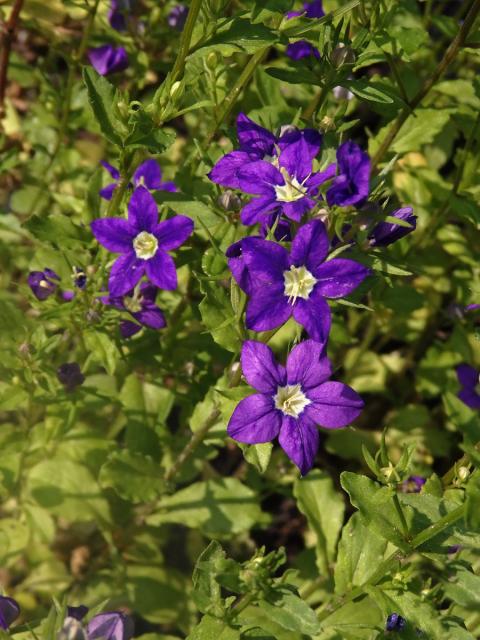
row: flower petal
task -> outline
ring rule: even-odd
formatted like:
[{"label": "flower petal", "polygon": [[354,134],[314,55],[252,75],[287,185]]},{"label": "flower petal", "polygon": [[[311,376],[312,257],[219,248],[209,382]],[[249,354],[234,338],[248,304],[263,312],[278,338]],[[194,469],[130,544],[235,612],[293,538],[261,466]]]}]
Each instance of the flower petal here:
[{"label": "flower petal", "polygon": [[473,367],[466,364],[462,364],[456,367],[456,371],[458,380],[462,386],[469,388],[474,388],[479,382],[479,372]]},{"label": "flower petal", "polygon": [[249,272],[253,287],[260,286],[268,288],[272,285],[276,286],[281,284],[284,288],[284,273],[289,267],[288,251],[280,245],[274,242],[254,237],[246,238],[242,242],[242,253],[245,264]]},{"label": "flower petal", "polygon": [[302,40],[287,45],[286,51],[286,55],[293,60],[299,60],[303,58],[313,56],[319,59],[320,57],[320,53],[318,49],[312,45],[308,41]]},{"label": "flower petal", "polygon": [[135,189],[128,204],[128,220],[137,233],[144,231],[151,232],[153,228],[158,222],[158,210],[157,205],[153,197],[145,187],[141,186]]},{"label": "flower petal", "polygon": [[243,399],[242,399],[235,409],[231,417],[227,427],[227,432],[230,437],[240,442],[250,444],[258,444],[268,442],[277,436],[280,430],[282,420],[280,412],[275,410],[273,398],[271,396],[263,394],[255,394]]},{"label": "flower petal", "polygon": [[328,428],[341,428],[351,423],[357,418],[364,406],[362,398],[350,387],[342,383],[333,381],[328,381],[314,388],[308,390],[307,396],[313,402],[305,408],[306,414],[320,426]]},{"label": "flower petal", "polygon": [[289,130],[280,137],[278,141],[278,147],[282,150],[287,146],[291,144],[301,144],[303,152],[309,158],[312,160],[316,157],[320,149],[322,141],[322,135],[315,129],[306,129],[300,130],[295,128],[290,130]]},{"label": "flower petal", "polygon": [[323,344],[327,343],[331,325],[331,312],[327,302],[321,295],[317,293],[315,287],[308,300],[301,299],[297,299],[293,307],[293,318],[300,324],[304,326],[308,333],[310,338]]},{"label": "flower petal", "polygon": [[244,225],[249,226],[258,222],[262,222],[274,209],[278,207],[278,203],[274,198],[272,194],[255,198],[254,198],[244,206],[241,212],[241,220]]},{"label": "flower petal", "polygon": [[282,325],[289,319],[292,314],[292,306],[288,302],[283,290],[283,284],[278,286],[267,288],[256,288],[252,294],[247,306],[246,313],[246,325],[248,329],[258,331],[265,331],[270,330]]},{"label": "flower petal", "polygon": [[112,178],[116,181],[120,180],[120,174],[117,168],[112,165],[106,161],[102,160],[100,163],[110,174]]},{"label": "flower petal", "polygon": [[127,339],[137,334],[142,330],[142,326],[135,322],[128,320],[122,320],[119,325],[120,331],[122,338]]},{"label": "flower petal", "polygon": [[315,269],[324,261],[328,253],[329,243],[328,235],[324,223],[318,220],[312,220],[301,227],[298,231],[292,243],[290,255],[291,263],[296,266],[305,265],[308,270],[313,274]]},{"label": "flower petal", "polygon": [[132,250],[132,245],[135,235],[135,231],[131,226],[128,221],[120,218],[112,218],[100,218],[91,222],[91,229],[93,234],[99,243],[110,251],[116,253],[125,253]]},{"label": "flower petal", "polygon": [[258,159],[257,156],[253,156],[245,151],[233,151],[222,157],[214,166],[208,175],[209,179],[213,182],[222,186],[240,190],[240,185],[238,175],[238,171],[247,164]]},{"label": "flower petal", "polygon": [[148,190],[158,190],[161,184],[162,172],[158,162],[154,159],[148,159],[141,164],[140,164],[133,175],[133,182],[136,187],[144,185]]},{"label": "flower petal", "polygon": [[106,612],[95,616],[88,622],[87,631],[89,640],[129,640],[133,637],[134,631],[134,625],[133,620],[129,616],[119,612]]},{"label": "flower petal", "polygon": [[241,364],[243,373],[249,385],[261,392],[275,394],[278,386],[285,384],[285,373],[284,368],[277,364],[273,352],[266,344],[252,340],[248,340],[243,343],[241,355]]},{"label": "flower petal", "polygon": [[331,377],[332,369],[331,364],[325,353],[325,344],[311,340],[304,340],[293,348],[288,357],[286,366],[287,376],[287,383],[290,385],[301,384],[303,390],[307,390],[323,383]]},{"label": "flower petal", "polygon": [[312,209],[316,204],[315,200],[308,197],[304,197],[300,199],[292,202],[277,202],[278,206],[279,204],[284,215],[290,219],[295,221],[300,222],[304,214]]},{"label": "flower petal", "polygon": [[138,259],[133,251],[131,251],[117,258],[111,269],[109,279],[109,291],[111,296],[118,297],[124,295],[134,288],[145,272],[145,261]]},{"label": "flower petal", "polygon": [[279,439],[280,444],[288,456],[300,470],[302,475],[306,475],[313,466],[319,443],[319,433],[315,426],[301,416],[297,419],[290,416],[283,416]]},{"label": "flower petal", "polygon": [[317,278],[317,284],[315,288],[322,296],[329,298],[340,298],[346,296],[359,286],[364,279],[370,274],[370,270],[362,264],[352,260],[340,258],[335,258],[317,267],[312,273]]},{"label": "flower petal", "polygon": [[258,195],[275,195],[274,185],[282,185],[286,182],[278,169],[270,163],[262,160],[258,160],[247,164],[239,169],[237,173],[239,182],[239,188],[247,194]]},{"label": "flower petal", "polygon": [[463,388],[458,394],[458,398],[464,403],[468,406],[473,409],[480,409],[480,395],[470,388]]},{"label": "flower petal", "polygon": [[166,322],[165,317],[163,313],[158,307],[153,306],[151,307],[144,307],[141,311],[132,313],[132,316],[139,322],[143,325],[149,328],[156,330],[160,330],[166,326]]},{"label": "flower petal", "polygon": [[276,138],[271,132],[259,125],[249,118],[244,113],[240,113],[237,118],[237,133],[241,148],[246,151],[257,154],[260,157],[273,155]]},{"label": "flower petal", "polygon": [[106,200],[110,200],[113,196],[114,191],[117,187],[117,183],[112,183],[108,185],[99,190],[99,196]]},{"label": "flower petal", "polygon": [[192,233],[194,228],[194,223],[188,216],[178,215],[161,222],[153,228],[153,234],[157,239],[160,247],[166,251],[176,249],[184,243]]},{"label": "flower petal", "polygon": [[146,275],[153,284],[162,289],[169,290],[175,290],[177,287],[177,277],[175,264],[171,256],[161,249],[159,248],[154,256],[150,259],[145,261],[145,265]]},{"label": "flower petal", "polygon": [[371,237],[371,246],[387,246],[407,235],[416,229],[417,216],[414,215],[412,207],[403,207],[391,213],[390,216],[407,222],[412,226],[406,227],[386,222],[382,222],[375,226],[370,237]]},{"label": "flower petal", "polygon": [[279,158],[279,166],[285,168],[290,177],[296,177],[299,182],[303,182],[308,177],[312,171],[312,158],[309,152],[309,149],[302,136],[297,141],[285,146],[281,152]]}]

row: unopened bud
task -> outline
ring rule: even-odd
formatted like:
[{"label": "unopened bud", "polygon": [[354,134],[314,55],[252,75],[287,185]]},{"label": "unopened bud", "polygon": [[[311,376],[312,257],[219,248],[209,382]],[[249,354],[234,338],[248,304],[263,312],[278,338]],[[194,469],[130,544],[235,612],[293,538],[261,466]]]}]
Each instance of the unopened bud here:
[{"label": "unopened bud", "polygon": [[457,475],[460,481],[464,482],[469,476],[470,472],[468,468],[464,466],[460,466],[457,471]]},{"label": "unopened bud", "polygon": [[240,210],[241,206],[241,200],[237,194],[230,190],[227,190],[219,196],[217,201],[218,205],[222,207],[225,211],[236,211]]},{"label": "unopened bud", "polygon": [[174,98],[179,98],[182,94],[183,92],[182,85],[181,81],[177,81],[172,84],[172,85],[170,89],[170,97],[176,99]]},{"label": "unopened bud", "polygon": [[321,129],[325,130],[323,131],[328,131],[336,129],[334,119],[328,116],[324,116],[321,121],[320,124]]},{"label": "unopened bud", "polygon": [[208,54],[208,55],[206,59],[206,63],[207,67],[211,70],[215,70],[217,66],[218,62],[218,55],[213,51]]},{"label": "unopened bud", "polygon": [[338,68],[345,64],[352,64],[355,60],[355,55],[354,51],[343,43],[340,43],[333,51],[331,57],[331,61],[334,66]]}]

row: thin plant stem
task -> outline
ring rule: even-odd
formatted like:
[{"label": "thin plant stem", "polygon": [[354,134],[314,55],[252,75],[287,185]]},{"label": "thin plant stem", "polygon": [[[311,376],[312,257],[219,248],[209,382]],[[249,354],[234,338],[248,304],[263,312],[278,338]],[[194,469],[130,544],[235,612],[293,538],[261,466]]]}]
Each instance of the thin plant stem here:
[{"label": "thin plant stem", "polygon": [[4,105],[7,80],[7,74],[11,49],[18,23],[19,17],[24,1],[25,0],[15,0],[12,10],[8,19],[3,26],[3,31],[1,41],[0,64],[0,118],[2,118],[4,114]]},{"label": "thin plant stem", "polygon": [[185,67],[186,59],[190,50],[191,41],[194,28],[196,24],[203,0],[192,0],[191,4],[189,8],[186,22],[182,32],[178,54],[172,70],[170,80],[171,84],[178,80],[183,74]]},{"label": "thin plant stem", "polygon": [[411,538],[408,525],[401,505],[398,496],[396,492],[393,496],[393,500],[394,506],[399,517],[402,529],[403,535],[408,542]]},{"label": "thin plant stem", "polygon": [[460,29],[448,48],[444,56],[435,70],[412,99],[409,105],[403,108],[396,120],[394,121],[377,151],[372,158],[372,167],[376,167],[382,160],[400,131],[411,112],[419,105],[456,57],[460,49],[464,44],[469,33],[480,10],[480,0],[474,0],[474,1]]}]

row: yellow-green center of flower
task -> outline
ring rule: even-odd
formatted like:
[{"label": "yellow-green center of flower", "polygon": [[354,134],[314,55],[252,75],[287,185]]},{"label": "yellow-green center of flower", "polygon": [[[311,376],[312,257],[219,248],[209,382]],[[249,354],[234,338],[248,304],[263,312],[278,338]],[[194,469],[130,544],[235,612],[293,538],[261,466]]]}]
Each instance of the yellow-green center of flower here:
[{"label": "yellow-green center of flower", "polygon": [[275,407],[281,411],[286,415],[296,418],[301,414],[305,407],[312,402],[307,398],[303,392],[300,384],[295,385],[288,385],[284,387],[278,387],[277,392],[274,398]]},{"label": "yellow-green center of flower", "polygon": [[158,246],[158,242],[156,238],[151,234],[145,231],[143,231],[137,235],[133,241],[133,247],[135,251],[137,258],[144,260],[148,260],[154,256],[157,250]]},{"label": "yellow-green center of flower", "polygon": [[290,269],[284,272],[284,293],[288,298],[288,304],[294,304],[297,298],[309,299],[308,298],[318,280],[303,266],[298,267],[292,266]]},{"label": "yellow-green center of flower", "polygon": [[123,304],[126,309],[131,312],[134,313],[141,311],[142,309],[141,299],[139,299],[134,296],[130,298],[126,297],[125,298]]},{"label": "yellow-green center of flower", "polygon": [[47,289],[51,287],[51,283],[44,279],[42,279],[41,281],[40,279],[39,285],[40,287],[45,288]]},{"label": "yellow-green center of flower", "polygon": [[292,202],[303,198],[307,192],[307,188],[300,183],[295,176],[291,177],[284,168],[280,169],[285,181],[285,184],[280,186],[276,185],[274,188],[276,193],[276,200],[283,202]]}]

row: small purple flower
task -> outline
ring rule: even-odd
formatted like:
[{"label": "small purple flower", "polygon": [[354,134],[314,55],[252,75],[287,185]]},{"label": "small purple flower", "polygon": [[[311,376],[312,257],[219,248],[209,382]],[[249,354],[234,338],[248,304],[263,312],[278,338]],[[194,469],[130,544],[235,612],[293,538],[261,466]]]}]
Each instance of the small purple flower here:
[{"label": "small purple flower", "polygon": [[239,248],[240,254],[233,269],[230,259],[229,264],[234,277],[250,298],[246,310],[246,323],[248,330],[267,331],[282,325],[292,316],[300,324],[304,326],[311,338],[323,343],[328,339],[331,322],[331,313],[326,298],[341,298],[351,293],[370,273],[368,268],[353,260],[336,258],[326,261],[329,245],[328,237],[324,224],[317,220],[312,220],[300,228],[292,243],[290,253],[282,246],[274,242],[252,237],[243,239]]},{"label": "small purple flower", "polygon": [[188,14],[188,7],[182,4],[178,4],[171,10],[167,18],[167,22],[169,26],[179,31],[183,30]]},{"label": "small purple flower", "polygon": [[13,622],[17,619],[20,614],[20,607],[16,600],[12,598],[5,596],[0,596],[0,629],[7,630]]},{"label": "small purple flower", "polygon": [[401,483],[400,487],[402,492],[407,493],[419,493],[426,481],[425,477],[413,475],[415,476],[411,476],[403,482]]},{"label": "small purple flower", "polygon": [[137,322],[133,322],[129,320],[123,320],[120,324],[120,331],[123,338],[127,338],[131,337],[140,331],[143,326],[156,330],[160,330],[166,326],[166,321],[163,313],[160,308],[156,306],[155,302],[158,289],[154,286],[147,282],[143,282],[132,291],[122,297],[112,297],[112,296],[101,298],[102,302],[111,305],[120,310],[127,310]]},{"label": "small purple flower", "polygon": [[416,229],[417,216],[414,215],[412,207],[405,207],[394,211],[391,216],[409,223],[411,226],[407,227],[387,222],[382,222],[375,226],[370,236],[371,240],[370,244],[373,246],[387,246],[407,235]]},{"label": "small purple flower", "polygon": [[133,637],[134,631],[134,627],[133,620],[127,615],[121,612],[107,612],[96,615],[92,618],[88,624],[88,640],[129,640]]},{"label": "small purple flower", "polygon": [[129,64],[127,53],[124,47],[117,47],[107,44],[99,47],[90,49],[88,53],[88,57],[91,64],[100,75],[104,76],[125,70]]},{"label": "small purple flower", "polygon": [[123,296],[135,287],[145,273],[154,286],[173,291],[177,286],[177,278],[174,260],[166,251],[175,249],[182,245],[193,232],[193,221],[185,216],[176,216],[158,223],[158,210],[154,198],[144,186],[135,188],[128,205],[128,220],[117,218],[105,218],[94,220],[91,224],[92,232],[99,243],[112,252],[122,254],[115,262],[110,272],[109,285],[110,295],[116,297]]},{"label": "small purple flower", "polygon": [[[145,186],[148,190],[153,191],[160,190],[170,192],[177,192],[177,187],[172,181],[162,182],[162,171],[157,161],[153,159],[148,159],[138,166],[133,176],[133,183],[134,187]],[[120,174],[118,170],[106,161],[101,161],[102,166],[110,173],[115,182],[108,185],[99,191],[100,196],[107,200],[111,200],[114,191],[120,178]]]},{"label": "small purple flower", "polygon": [[326,194],[327,201],[329,206],[336,205],[343,206],[360,205],[368,196],[371,165],[368,155],[362,151],[360,147],[351,141],[347,141],[340,146],[337,150],[337,155],[338,172]]},{"label": "small purple flower", "polygon": [[406,624],[406,620],[400,615],[396,613],[391,613],[387,618],[385,630],[388,631],[401,631],[405,628]]},{"label": "small purple flower", "polygon": [[81,385],[86,380],[80,369],[78,363],[74,362],[72,363],[65,363],[59,366],[57,370],[57,378],[65,387],[66,391],[70,392],[74,391],[76,387]]},{"label": "small purple flower", "polygon": [[81,621],[87,614],[89,610],[88,606],[82,605],[76,606],[67,606],[67,616],[75,619]]},{"label": "small purple flower", "polygon": [[478,304],[474,303],[474,304],[467,305],[464,309],[464,312],[467,312],[476,311],[480,309],[480,304]]},{"label": "small purple flower", "polygon": [[110,7],[107,16],[110,24],[112,28],[118,31],[122,31],[126,30],[126,22],[125,15],[130,9],[130,5],[129,0],[110,0]]},{"label": "small purple flower", "polygon": [[278,436],[280,445],[304,475],[312,468],[319,444],[319,434],[315,425],[331,428],[345,427],[358,417],[364,405],[363,401],[355,391],[343,383],[329,381],[332,371],[331,365],[324,352],[324,345],[308,340],[297,345],[288,356],[286,367],[277,364],[269,347],[263,343],[249,340],[243,343],[241,357],[242,371],[249,385],[259,392],[242,400],[235,409],[227,427],[228,435],[241,443],[254,444],[269,442]]},{"label": "small purple flower", "polygon": [[458,394],[459,399],[468,406],[473,409],[480,409],[480,380],[478,371],[469,365],[463,364],[456,368],[457,377],[459,382],[463,387]]},{"label": "small purple flower", "polygon": [[34,271],[29,273],[28,279],[28,283],[33,293],[37,299],[42,301],[54,294],[60,281],[60,277],[52,270],[46,267],[43,271]]},{"label": "small purple flower", "polygon": [[288,44],[286,50],[286,55],[291,59],[297,61],[312,56],[320,60],[320,54],[319,50],[306,40],[300,40],[296,42]]}]

